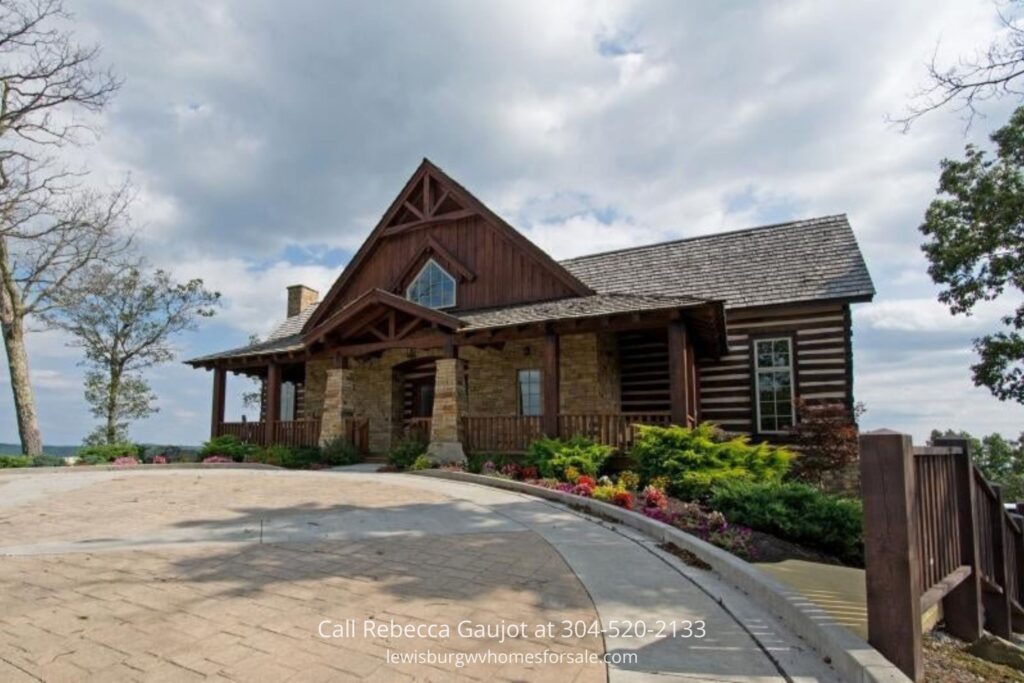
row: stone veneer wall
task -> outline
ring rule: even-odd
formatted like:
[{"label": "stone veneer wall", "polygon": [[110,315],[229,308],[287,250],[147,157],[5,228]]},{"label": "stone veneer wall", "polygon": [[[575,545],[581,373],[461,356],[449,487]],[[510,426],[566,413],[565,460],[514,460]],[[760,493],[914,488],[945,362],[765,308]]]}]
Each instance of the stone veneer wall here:
[{"label": "stone veneer wall", "polygon": [[311,361],[306,364],[305,373],[305,387],[302,419],[314,419],[322,416],[327,377],[327,370],[330,365],[330,361]]},{"label": "stone veneer wall", "polygon": [[[560,412],[578,414],[619,412],[619,376],[614,334],[587,334],[563,335],[560,340],[561,367]],[[371,452],[386,453],[401,434],[401,384],[394,379],[394,366],[414,358],[438,356],[437,350],[418,350],[392,349],[377,358],[351,362],[351,401],[346,399],[346,406],[352,409],[354,417],[369,418],[369,445]],[[516,377],[519,369],[542,368],[542,338],[508,343],[500,350],[471,347],[460,347],[460,358],[465,361],[468,371],[468,415],[514,415],[518,413]],[[306,410],[323,412],[328,361],[315,361],[306,365]]]}]

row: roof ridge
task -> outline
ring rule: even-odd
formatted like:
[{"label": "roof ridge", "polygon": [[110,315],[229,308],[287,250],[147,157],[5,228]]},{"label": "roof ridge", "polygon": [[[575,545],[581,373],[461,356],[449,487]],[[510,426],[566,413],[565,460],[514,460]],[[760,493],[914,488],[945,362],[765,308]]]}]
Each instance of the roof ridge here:
[{"label": "roof ridge", "polygon": [[793,227],[841,219],[848,221],[847,213],[840,213],[755,226],[662,241],[585,254],[567,259],[560,260],[558,263],[563,265],[592,258],[633,251],[638,251],[644,249],[662,247],[670,245],[721,237],[732,236],[756,231],[787,227]]}]

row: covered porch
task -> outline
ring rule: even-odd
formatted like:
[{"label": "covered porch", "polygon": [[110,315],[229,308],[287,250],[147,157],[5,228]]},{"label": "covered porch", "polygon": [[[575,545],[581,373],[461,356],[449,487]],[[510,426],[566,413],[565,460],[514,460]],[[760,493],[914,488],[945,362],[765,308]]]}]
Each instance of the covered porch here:
[{"label": "covered porch", "polygon": [[[454,315],[428,309],[378,289],[352,303],[293,348],[213,365],[212,435],[232,434],[249,443],[313,446],[341,437],[368,453],[385,453],[402,438],[418,438],[442,453],[521,453],[537,438],[584,436],[624,452],[632,445],[638,424],[693,425],[699,421],[697,357],[716,357],[725,349],[724,316],[719,302],[610,295],[589,298],[586,306],[556,302]],[[261,378],[263,389],[260,421],[225,421],[224,398],[227,371]]]}]

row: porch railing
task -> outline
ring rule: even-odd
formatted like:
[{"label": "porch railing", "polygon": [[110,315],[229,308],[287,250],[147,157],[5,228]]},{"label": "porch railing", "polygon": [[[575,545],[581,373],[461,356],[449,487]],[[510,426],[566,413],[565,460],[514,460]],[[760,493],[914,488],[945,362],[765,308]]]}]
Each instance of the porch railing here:
[{"label": "porch railing", "polygon": [[[565,438],[580,436],[611,446],[620,453],[626,453],[633,445],[636,435],[635,425],[669,425],[672,417],[668,412],[643,413],[589,414],[560,414],[558,420],[559,436]],[[543,437],[540,416],[476,416],[464,418],[465,440],[466,449],[472,452],[518,453],[527,451],[531,442]]]},{"label": "porch railing", "polygon": [[432,419],[429,417],[418,417],[405,420],[404,431],[405,438],[415,439],[426,442],[430,440]]},{"label": "porch railing", "polygon": [[225,422],[220,424],[218,428],[218,435],[233,435],[243,442],[263,446],[274,444],[296,447],[313,446],[318,445],[321,424],[319,419],[310,420],[281,421],[273,423],[273,434],[268,434],[268,424],[264,422]]}]

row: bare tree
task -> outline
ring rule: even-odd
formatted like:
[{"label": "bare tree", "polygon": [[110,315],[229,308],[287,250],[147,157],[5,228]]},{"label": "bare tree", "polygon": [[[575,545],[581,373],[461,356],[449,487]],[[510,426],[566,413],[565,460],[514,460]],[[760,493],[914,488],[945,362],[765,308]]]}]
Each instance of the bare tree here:
[{"label": "bare tree", "polygon": [[970,128],[975,119],[984,116],[978,107],[985,101],[1005,97],[1024,98],[1024,28],[1024,22],[1015,12],[1022,4],[1021,0],[1009,0],[1005,3],[1006,10],[997,9],[1001,30],[987,48],[959,58],[955,64],[948,66],[940,65],[938,45],[927,67],[928,72],[927,83],[914,94],[904,114],[898,117],[889,117],[890,121],[899,125],[906,133],[915,121],[927,113],[948,107],[960,112],[965,122],[965,130]]},{"label": "bare tree", "polygon": [[128,245],[121,232],[130,196],[125,186],[108,195],[83,189],[83,174],[66,170],[54,159],[57,148],[83,143],[82,134],[93,130],[80,116],[98,113],[121,84],[111,72],[97,69],[98,48],[79,46],[64,26],[68,18],[60,0],[0,0],[0,317],[23,453],[36,454],[42,450],[25,342],[26,320],[45,314],[76,274],[93,262],[113,256]]},{"label": "bare tree", "polygon": [[87,366],[85,395],[94,415],[104,420],[90,439],[100,442],[115,443],[126,440],[128,423],[133,420],[146,417],[157,411],[155,397],[140,371],[173,358],[172,338],[182,332],[194,330],[199,318],[213,316],[221,294],[206,290],[200,278],[177,284],[164,270],[147,271],[143,263],[91,267],[77,277],[73,287],[65,290],[57,301],[59,306],[47,315],[47,320],[72,334],[73,344],[84,348]]}]

